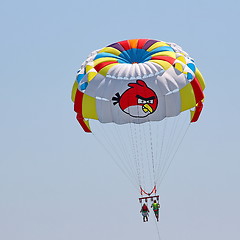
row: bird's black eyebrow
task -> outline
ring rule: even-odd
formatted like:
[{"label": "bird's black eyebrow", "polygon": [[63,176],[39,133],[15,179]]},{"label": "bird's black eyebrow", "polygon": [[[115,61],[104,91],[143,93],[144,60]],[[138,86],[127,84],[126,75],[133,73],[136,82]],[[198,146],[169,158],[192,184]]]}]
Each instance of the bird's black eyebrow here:
[{"label": "bird's black eyebrow", "polygon": [[146,101],[155,99],[157,97],[153,96],[148,98],[145,98],[139,95],[136,95],[136,97],[142,100],[145,100]]}]

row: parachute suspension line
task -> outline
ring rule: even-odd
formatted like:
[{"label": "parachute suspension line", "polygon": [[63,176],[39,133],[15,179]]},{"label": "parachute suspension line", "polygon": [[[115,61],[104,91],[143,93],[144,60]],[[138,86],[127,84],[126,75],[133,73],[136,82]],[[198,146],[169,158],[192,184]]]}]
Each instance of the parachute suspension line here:
[{"label": "parachute suspension line", "polygon": [[[111,124],[100,124],[101,127],[98,128],[103,130],[103,134],[100,135],[103,136],[106,140],[107,146],[111,146],[110,150],[111,149],[112,150],[111,155],[116,164],[126,173],[124,174],[129,176],[127,177],[130,178],[136,182],[135,175],[130,173],[132,172],[128,170],[130,169],[126,166],[126,162],[125,159],[122,155],[126,154],[126,150],[119,148],[118,144],[119,145],[121,145],[121,143],[118,138],[118,136],[115,131],[114,133],[113,126],[115,126],[116,125],[109,123]],[[103,96],[105,92],[106,92],[107,88],[104,88],[102,91]],[[102,108],[103,101],[99,102],[101,103],[100,108]],[[106,146],[104,146],[105,149],[109,152],[110,152]],[[112,111],[110,111],[110,113],[113,117]],[[107,126],[110,126],[106,128],[103,127],[107,125]],[[119,160],[122,163],[120,164],[119,165]],[[123,170],[124,168],[125,170],[125,171]],[[120,150],[120,154],[119,152]]]},{"label": "parachute suspension line", "polygon": [[[176,118],[174,118],[174,124],[172,129],[172,133],[171,140],[169,143],[169,147],[167,148],[166,157],[167,161],[169,159],[171,159],[171,154],[174,155],[171,152],[172,149],[175,149],[174,146],[178,146],[178,143],[182,141],[181,139],[184,134],[183,134],[186,127],[184,125],[186,121],[187,123],[187,119],[181,119],[181,117],[179,116]],[[180,120],[183,120],[182,126]],[[179,129],[178,131],[176,130]]]},{"label": "parachute suspension line", "polygon": [[135,175],[136,181],[139,185],[139,176],[136,167],[136,148],[135,144],[133,140],[133,136],[131,128],[131,124],[130,124],[126,126],[128,127],[127,132],[128,133],[127,138],[130,144],[127,144],[128,142],[123,137],[123,142],[127,145],[128,145],[129,151],[129,157],[128,155],[129,162],[129,166],[130,164],[134,177]]},{"label": "parachute suspension line", "polygon": [[[161,176],[165,169],[166,165],[167,164],[170,157],[171,152],[169,151],[173,148],[171,148],[173,142],[175,131],[176,133],[176,129],[177,121],[175,117],[173,120],[173,122],[172,127],[171,124],[168,124],[168,126],[172,128],[170,128],[170,132],[169,137],[166,141],[166,145],[164,154],[162,158],[162,166],[160,172],[159,176],[160,175]],[[173,119],[168,119],[169,121]],[[178,120],[180,119],[178,118],[177,118]]]},{"label": "parachute suspension line", "polygon": [[[123,128],[126,128],[127,132],[128,133],[123,133],[125,132],[120,130],[117,134],[117,136],[123,136],[121,142],[125,147],[123,149],[123,154],[126,154],[125,159],[127,162],[132,173],[135,178],[137,183],[139,183],[139,179],[137,171],[136,164],[135,165],[136,159],[136,148],[134,144],[133,137],[131,129],[131,119],[130,115],[128,115],[130,124],[125,124]],[[121,88],[125,89],[125,83],[123,80],[121,83]],[[117,111],[118,115],[118,119],[121,119],[121,116],[119,111]],[[128,149],[128,153],[126,153],[125,149]],[[128,137],[126,140],[126,136],[128,135]],[[130,132],[129,130],[130,127]]]},{"label": "parachute suspension line", "polygon": [[[126,162],[122,159],[124,159],[124,152],[122,156],[122,152],[120,148],[117,149],[115,145],[111,142],[117,142],[119,141],[112,139],[110,139],[106,136],[108,136],[109,132],[105,131],[103,131],[102,137],[104,134],[104,138],[107,140],[104,142],[108,142],[107,146],[111,146],[110,149],[112,150],[107,152],[111,152],[111,156],[113,157],[115,162],[116,162],[118,166],[122,166],[120,167],[125,170],[126,174],[132,179],[135,181],[136,181],[135,177],[131,172],[129,168],[127,167]],[[114,134],[109,134],[112,136],[114,136]],[[107,149],[109,149],[105,147],[104,147]],[[120,149],[120,153],[119,151]]]},{"label": "parachute suspension line", "polygon": [[[108,153],[110,152],[113,159],[121,169],[125,170],[124,171],[128,176],[130,178],[136,182],[137,182],[134,175],[130,172],[128,167],[126,165],[125,161],[121,160],[124,159],[121,153],[123,152],[121,150],[120,152],[118,151],[122,149],[116,148],[116,145],[112,143],[115,142],[116,144],[116,140],[108,138],[109,131],[104,131],[104,127],[103,129],[103,133],[101,134],[102,138],[105,138],[105,141],[101,141],[101,142],[108,151]],[[110,136],[114,136],[114,135],[110,133]],[[108,147],[106,146],[110,146],[110,148]],[[109,130],[110,128],[106,129]],[[104,143],[106,144],[103,144]]]},{"label": "parachute suspension line", "polygon": [[[145,125],[140,124],[139,120],[138,118],[137,129],[138,127],[139,139],[139,144],[138,146],[140,150],[139,162],[141,173],[140,172],[142,179],[142,183],[145,189],[146,187],[147,181],[146,183],[147,173],[145,176],[146,170],[146,163],[144,166],[144,162],[145,162],[145,164],[148,159],[147,160],[147,156],[145,156],[146,151],[145,148],[146,145],[144,146],[143,140],[145,140],[145,144],[146,143],[146,139],[144,135],[144,129]],[[138,110],[138,116],[140,116],[140,110],[138,107],[137,112]],[[139,94],[138,92],[137,90],[137,94]],[[145,150],[144,152],[142,151]]]},{"label": "parachute suspension line", "polygon": [[125,163],[126,167],[128,167],[130,173],[137,183],[136,174],[134,172],[131,160],[132,150],[130,146],[127,146],[127,142],[122,135],[123,132],[120,128],[124,126],[116,126],[116,124],[114,124],[115,131],[114,132],[114,137],[118,139],[119,147],[122,151],[121,152],[121,161]]},{"label": "parachute suspension line", "polygon": [[[130,127],[130,131],[131,135],[130,139],[132,144],[132,148],[133,158],[132,158],[134,162],[135,167],[137,174],[137,180],[139,187],[141,184],[141,174],[140,170],[141,170],[140,166],[139,161],[140,156],[138,147],[139,145],[138,140],[139,142],[139,139],[137,135],[135,124],[131,122],[130,108],[129,110],[128,108],[128,112]],[[130,99],[128,99],[128,103],[130,106]]]},{"label": "parachute suspension line", "polygon": [[126,173],[126,170],[125,172],[121,165],[119,165],[119,164],[115,158],[116,157],[112,155],[112,154],[100,140],[94,133],[92,133],[97,141],[99,142],[108,153],[112,158],[115,163],[119,168],[122,172],[129,180],[136,189],[138,189],[138,184],[137,186],[135,182],[134,184],[134,181],[128,176],[130,175]]},{"label": "parachute suspension line", "polygon": [[[135,138],[137,141],[137,149],[139,149],[139,154],[137,159],[139,168],[140,177],[141,181],[140,180],[139,185],[140,187],[143,183],[145,188],[146,187],[145,174],[145,168],[143,158],[143,151],[142,151],[144,146],[143,146],[142,142],[144,138],[144,136],[142,136],[142,129],[143,127],[144,129],[144,124],[142,128],[141,126],[142,125],[138,122],[139,123],[135,124]],[[138,113],[140,116],[139,109],[137,109]]]},{"label": "parachute suspension line", "polygon": [[154,157],[153,148],[153,143],[152,130],[150,121],[148,121],[149,128],[150,140],[151,155],[152,165],[153,179],[153,183],[155,187],[156,184],[156,180],[155,165]]},{"label": "parachute suspension line", "polygon": [[[120,130],[117,135],[118,136],[123,135],[121,143],[124,143],[122,144],[126,146],[123,148],[123,154],[127,154],[126,153],[125,149],[128,149],[129,151],[126,157],[125,158],[128,163],[129,167],[130,168],[132,173],[135,178],[137,183],[139,183],[139,177],[138,170],[136,167],[136,154],[139,154],[135,152],[137,151],[133,137],[131,125],[131,118],[129,114],[129,124],[124,125],[124,129],[125,127],[127,131],[127,134]],[[121,88],[125,89],[125,83],[123,80],[121,83]],[[117,111],[118,115],[118,119],[122,118],[121,117],[120,113],[121,112]],[[127,135],[129,136],[127,140],[126,138],[126,134]],[[130,132],[129,130],[130,127]],[[125,134],[125,138],[124,136]]]},{"label": "parachute suspension line", "polygon": [[[111,146],[112,154],[115,158],[116,159],[114,159],[118,166],[122,166],[120,167],[125,170],[125,171],[128,175],[128,177],[135,181],[137,183],[136,175],[134,173],[133,169],[134,169],[131,165],[129,159],[131,159],[131,154],[129,154],[129,146],[124,145],[126,141],[125,138],[123,141],[121,138],[122,134],[122,125],[119,125],[112,123],[106,125],[108,125],[109,126],[104,129],[105,124],[99,124],[102,126],[103,134],[102,134],[108,142],[108,146]],[[107,92],[107,88],[103,88],[103,93]],[[113,115],[112,108],[110,112],[113,120]],[[120,117],[119,114],[118,112],[118,117]]]},{"label": "parachute suspension line", "polygon": [[[170,137],[168,143],[167,141],[167,145],[164,160],[164,164],[160,170],[158,179],[160,179],[163,175],[165,176],[164,172],[168,170],[165,169],[168,169],[176,154],[180,146],[183,139],[186,133],[185,132],[189,126],[187,119],[183,119],[184,115],[182,114],[177,117],[177,121],[175,117],[173,123],[168,125],[172,127],[173,128],[170,128],[171,133],[169,135]],[[177,133],[176,128],[179,129],[178,134]],[[182,125],[180,125],[180,120],[182,121]],[[188,124],[186,129],[186,123]]]},{"label": "parachute suspension line", "polygon": [[145,168],[143,158],[144,157],[143,152],[143,147],[144,147],[142,142],[143,137],[143,133],[142,128],[140,124],[136,124],[135,132],[136,134],[136,138],[138,141],[137,147],[138,147],[140,152],[138,160],[140,169],[140,177],[142,181],[141,184],[145,184],[142,186],[146,187],[145,170]]},{"label": "parachute suspension line", "polygon": [[[161,145],[159,153],[157,156],[157,159],[159,159],[158,161],[157,172],[160,172],[161,168],[161,164],[163,156],[164,146],[164,142],[166,141],[164,141],[166,137],[166,133],[167,123],[166,118],[162,121],[164,121],[162,126],[162,136],[160,133],[160,136],[156,136],[162,139],[161,140]],[[159,126],[161,125],[158,122]]]},{"label": "parachute suspension line", "polygon": [[110,135],[113,136],[114,136],[116,140],[118,149],[121,150],[121,159],[120,159],[124,164],[125,162],[126,167],[128,168],[129,172],[134,179],[135,177],[136,183],[137,181],[136,176],[133,169],[135,168],[132,166],[131,157],[131,147],[127,145],[126,137],[125,139],[123,136],[123,131],[121,131],[123,126],[115,124],[113,124],[114,130],[114,132]]},{"label": "parachute suspension line", "polygon": [[176,117],[174,119],[173,117],[173,122],[170,130],[169,139],[167,143],[165,154],[164,159],[167,159],[169,155],[169,152],[171,148],[171,146],[173,142],[172,140],[174,139],[174,136],[176,132],[176,127],[179,119],[180,118]]},{"label": "parachute suspension line", "polygon": [[165,171],[162,175],[163,176],[159,176],[159,179],[156,181],[159,181],[159,184],[160,186],[165,176],[168,171],[169,167],[171,166],[172,162],[175,157],[176,154],[179,149],[182,142],[183,142],[184,138],[186,135],[189,128],[191,124],[190,122],[182,137],[179,143],[178,144],[178,145],[175,151],[174,152],[174,153],[171,158],[169,163]]},{"label": "parachute suspension line", "polygon": [[130,131],[131,135],[130,140],[131,138],[132,148],[134,153],[133,158],[134,156],[134,162],[136,169],[137,173],[138,185],[141,185],[140,168],[138,159],[139,157],[138,149],[136,145],[134,144],[137,143],[133,140],[136,138],[136,130],[133,123],[130,123]]},{"label": "parachute suspension line", "polygon": [[155,221],[155,226],[157,231],[158,239],[161,240],[160,233],[158,227],[156,217],[155,219],[154,223]]},{"label": "parachute suspension line", "polygon": [[[147,123],[143,124],[142,123],[143,130],[143,134],[142,139],[144,139],[144,144],[142,144],[144,150],[144,154],[147,154],[144,157],[145,168],[146,178],[146,186],[148,187],[152,187],[153,183],[152,162],[151,164],[151,162],[150,151],[151,150],[150,145],[150,140],[149,133],[150,135],[148,128],[149,130]],[[147,171],[148,169],[148,173],[147,175]]]},{"label": "parachute suspension line", "polygon": [[[158,166],[159,158],[158,160],[158,156],[159,150],[158,152],[159,148],[161,153],[162,149],[161,151],[162,147],[162,142],[160,140],[159,134],[160,136],[162,132],[161,124],[160,124],[157,122],[153,124],[157,125],[156,126],[156,131],[153,132],[154,136],[154,139],[156,139],[154,148],[155,150],[155,175],[157,174]],[[155,182],[156,180],[156,175],[155,177]]]}]

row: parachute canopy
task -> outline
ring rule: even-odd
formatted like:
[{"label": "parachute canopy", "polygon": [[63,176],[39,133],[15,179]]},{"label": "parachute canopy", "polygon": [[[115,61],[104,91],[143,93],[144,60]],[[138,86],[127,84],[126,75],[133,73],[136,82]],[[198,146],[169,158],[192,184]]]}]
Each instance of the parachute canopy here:
[{"label": "parachute canopy", "polygon": [[77,114],[78,121],[86,132],[91,132],[88,119],[94,119],[104,123],[112,123],[121,124],[132,123],[139,124],[154,121],[160,121],[168,117],[174,117],[178,115],[182,112],[191,109],[191,122],[197,121],[202,109],[204,97],[203,91],[205,87],[204,79],[195,64],[193,59],[176,44],[156,40],[146,39],[133,39],[114,43],[99,50],[93,51],[82,65],[77,75],[72,91],[72,100],[74,103],[74,109]]}]

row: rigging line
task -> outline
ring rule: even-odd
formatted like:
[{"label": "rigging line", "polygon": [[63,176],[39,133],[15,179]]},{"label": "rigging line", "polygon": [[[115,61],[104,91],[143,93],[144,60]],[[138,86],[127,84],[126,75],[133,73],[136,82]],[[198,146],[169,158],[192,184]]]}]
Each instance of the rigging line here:
[{"label": "rigging line", "polygon": [[[130,167],[132,166],[126,166],[128,165],[128,161],[127,161],[129,153],[128,155],[126,152],[126,150],[123,145],[121,143],[125,141],[120,142],[118,127],[114,124],[113,123],[113,128],[107,128],[107,131],[104,130],[104,135],[108,138],[110,144],[116,150],[115,153],[120,153],[119,158],[119,159],[122,163],[122,164],[129,176],[131,176],[136,182],[135,175]],[[117,145],[113,144],[114,142],[113,140],[112,142],[109,136],[107,136],[108,130],[110,131],[110,136],[115,139],[118,144],[119,145],[123,147],[117,148]],[[102,90],[102,93],[105,93],[108,88],[109,88],[110,82],[108,82],[108,86]],[[111,113],[112,120],[114,120],[113,110],[111,107],[110,115]],[[124,83],[122,80],[121,84],[121,88],[124,84]],[[118,112],[118,117],[121,117],[119,116],[120,114],[118,110]],[[116,131],[114,131],[114,126],[115,128]],[[102,124],[101,126],[103,126]],[[104,127],[102,128],[104,129]],[[116,134],[117,132],[118,134]],[[125,154],[125,158],[124,156]],[[105,94],[104,95],[105,97]]]},{"label": "rigging line", "polygon": [[138,128],[139,136],[139,141],[140,145],[138,145],[140,149],[140,157],[139,155],[140,168],[142,179],[143,185],[145,189],[146,187],[146,177],[147,177],[145,173],[146,170],[144,165],[144,161],[143,157],[144,159],[143,150],[143,143],[142,145],[144,137],[143,135],[144,133],[143,128],[144,130],[144,126],[141,126],[143,125],[139,123],[137,124]]},{"label": "rigging line", "polygon": [[131,123],[126,125],[127,127],[126,131],[127,131],[126,139],[123,139],[124,145],[125,143],[126,148],[128,148],[129,152],[128,162],[131,169],[131,170],[136,177],[137,175],[136,168],[135,164],[134,159],[136,159],[135,147],[133,142],[133,138],[131,134],[131,129],[129,132],[129,130],[131,127]]},{"label": "rigging line", "polygon": [[140,170],[139,163],[137,159],[138,159],[138,150],[135,144],[134,138],[135,140],[136,138],[136,133],[134,137],[134,134],[136,132],[132,130],[134,129],[135,131],[134,123],[130,123],[130,132],[131,136],[130,138],[132,146],[133,154],[134,152],[133,156],[134,156],[133,160],[136,168],[138,183],[139,187],[141,185]]},{"label": "rigging line", "polygon": [[[138,172],[139,182],[139,186],[140,186],[144,183],[144,179],[142,179],[142,169],[141,160],[140,160],[142,156],[141,152],[140,152],[142,148],[140,147],[139,147],[141,143],[141,132],[139,128],[140,123],[133,123],[132,128],[133,126],[134,132],[134,138],[132,138],[134,143],[136,143],[135,148],[137,154],[136,159],[136,164]],[[138,116],[139,114],[139,109],[138,111]],[[130,119],[130,115],[129,113],[129,117]],[[135,120],[138,121],[138,120],[139,119]],[[137,129],[138,127],[138,131]]]},{"label": "rigging line", "polygon": [[118,163],[115,159],[115,158],[110,151],[106,148],[104,144],[102,144],[102,143],[94,133],[93,134],[95,138],[104,148],[110,155],[115,163],[119,168],[122,172],[129,180],[138,191],[138,185],[135,183],[133,181],[126,173],[123,169]]},{"label": "rigging line", "polygon": [[141,128],[140,124],[135,124],[134,126],[135,134],[135,138],[137,141],[136,146],[138,153],[137,161],[138,163],[139,170],[139,174],[141,182],[141,186],[145,187],[144,169],[143,167],[142,156],[142,147],[140,147],[141,145]]},{"label": "rigging line", "polygon": [[156,131],[154,131],[154,139],[156,139],[155,146],[154,145],[155,151],[155,156],[156,166],[156,170],[158,167],[158,146],[162,144],[160,142],[159,144],[160,137],[158,136],[161,136],[161,131],[160,126],[162,125],[157,122],[154,122],[154,123],[156,126]]},{"label": "rigging line", "polygon": [[[174,159],[174,151],[178,149],[177,147],[174,147],[179,145],[183,139],[185,135],[185,130],[186,132],[189,124],[184,114],[182,114],[177,117],[177,119],[176,124],[174,132],[175,136],[172,137],[173,141],[171,141],[172,145],[171,143],[172,148],[169,147],[168,152],[168,154],[166,154],[165,162],[164,165],[161,170],[159,174],[158,179],[160,179],[164,172],[166,168],[167,162],[169,165],[169,158],[170,160],[172,156]],[[172,149],[173,151],[171,152],[170,150]],[[182,122],[179,121],[181,120]],[[187,122],[187,127],[186,125]],[[175,130],[177,129],[178,131]]]},{"label": "rigging line", "polygon": [[[125,170],[128,174],[130,176],[134,179],[134,176],[132,176],[127,167],[125,162],[122,160],[122,156],[120,152],[119,154],[119,149],[121,153],[121,149],[117,148],[113,142],[117,142],[110,139],[108,129],[109,131],[109,126],[107,131],[104,127],[103,124],[100,124],[102,131],[103,129],[103,134],[100,135],[103,136],[105,138],[107,144],[107,142],[108,142],[107,146],[108,145],[112,147],[110,148],[114,150],[114,154],[115,155],[111,154],[113,156],[118,155],[118,159],[121,161],[122,165],[126,170]],[[110,136],[114,136],[115,135],[110,133]],[[96,134],[95,135],[96,137]]]},{"label": "rigging line", "polygon": [[171,120],[173,120],[173,123],[167,125],[171,125],[170,133],[166,142],[166,145],[164,155],[162,159],[163,159],[162,165],[159,176],[161,176],[164,171],[165,168],[169,158],[170,158],[171,152],[170,152],[172,144],[176,130],[177,120],[179,120],[179,118],[175,118],[173,119],[168,119],[170,123]]},{"label": "rigging line", "polygon": [[[142,138],[144,139],[144,144],[142,144],[142,146],[144,149],[144,159],[143,164],[144,162],[144,166],[143,170],[145,170],[146,182],[145,182],[148,187],[149,184],[153,185],[151,183],[152,178],[151,180],[152,173],[151,175],[151,164],[149,156],[149,151],[150,147],[149,140],[149,131],[147,129],[147,123],[144,123],[141,125],[143,130],[143,134]],[[147,171],[148,169],[148,173],[147,175]],[[149,179],[149,183],[148,181]]]},{"label": "rigging line", "polygon": [[131,136],[131,140],[133,148],[134,155],[135,165],[137,172],[138,183],[139,187],[141,185],[140,168],[138,158],[139,158],[139,154],[137,144],[134,140],[135,139],[139,139],[135,136],[137,135],[136,133],[135,124],[131,122],[130,123],[130,128]]},{"label": "rigging line", "polygon": [[157,228],[158,239],[161,240],[161,239],[158,227],[156,217],[154,223],[155,221],[156,230]]},{"label": "rigging line", "polygon": [[141,177],[140,172],[139,157],[138,140],[139,140],[137,134],[136,128],[136,124],[132,122],[130,115],[129,113],[129,126],[130,130],[129,132],[130,136],[131,148],[133,157],[132,160],[132,164],[135,165],[135,170],[137,174],[137,176],[139,187],[141,184]]},{"label": "rigging line", "polygon": [[148,181],[148,187],[150,187],[150,188],[154,185],[154,181],[153,166],[151,154],[151,146],[149,132],[146,133],[148,133],[147,137],[148,141],[146,146],[147,146],[146,154],[147,152],[146,160],[148,167],[148,175],[147,173]]},{"label": "rigging line", "polygon": [[[136,171],[134,167],[134,164],[133,160],[135,153],[133,150],[133,146],[132,148],[129,143],[128,145],[127,143],[126,138],[127,134],[125,133],[124,132],[125,128],[127,129],[129,127],[128,123],[124,129],[121,129],[119,128],[120,131],[117,131],[117,136],[122,139],[120,142],[121,143],[123,147],[123,151],[122,151],[125,156],[125,158],[124,158],[127,163],[129,167],[129,168],[134,176],[136,176]],[[125,90],[125,81],[121,81],[121,89],[124,88]],[[121,118],[120,111],[117,111],[118,117],[119,120]],[[132,141],[132,137],[128,138],[127,139],[131,139],[129,140]],[[129,135],[129,131],[127,131],[128,135]],[[124,151],[127,150],[128,152]],[[130,120],[130,115],[129,118]],[[115,126],[116,128],[116,125]],[[124,131],[121,131],[122,130]]]},{"label": "rigging line", "polygon": [[168,136],[167,132],[168,134],[169,122],[169,118],[166,117],[164,120],[164,123],[162,127],[163,129],[162,145],[161,148],[161,155],[159,159],[159,167],[158,172],[159,172],[162,166],[162,162],[164,161],[164,157],[166,149],[166,145],[168,141]]},{"label": "rigging line", "polygon": [[[113,145],[118,147],[116,147],[119,151],[120,155],[120,159],[125,168],[127,168],[129,175],[131,175],[134,179],[135,177],[135,173],[134,175],[133,169],[129,161],[130,155],[129,149],[125,144],[124,146],[125,140],[122,140],[123,136],[122,138],[121,130],[121,126],[116,126],[116,124],[113,124],[113,127],[111,135],[112,136],[117,140],[115,142],[118,144],[113,144]],[[114,140],[113,141],[114,143]]]},{"label": "rigging line", "polygon": [[158,161],[157,172],[159,172],[161,168],[162,157],[164,148],[164,142],[166,135],[165,137],[166,133],[167,124],[167,120],[166,117],[163,121],[163,123],[164,124],[158,123],[161,124],[162,128],[162,135],[158,136],[161,138],[161,141],[160,154],[158,154],[157,159],[159,159]]},{"label": "rigging line", "polygon": [[173,155],[167,168],[164,174],[161,178],[160,183],[159,181],[159,186],[160,186],[169,168],[178,150],[181,144],[182,143],[185,136],[189,128],[191,123],[190,122],[186,130],[185,131],[185,132],[179,144],[178,145],[178,146]]},{"label": "rigging line", "polygon": [[157,173],[158,168],[159,160],[158,162],[158,157],[160,150],[158,149],[161,149],[161,140],[160,136],[162,136],[162,125],[157,122],[153,122],[154,130],[152,130],[153,138],[154,139],[156,139],[156,141],[153,141],[154,146],[153,148],[154,152],[155,168],[155,176]]},{"label": "rigging line", "polygon": [[[128,115],[130,126],[131,138],[133,149],[134,157],[136,157],[132,160],[135,160],[135,166],[136,166],[138,182],[139,186],[141,186],[141,182],[140,169],[139,161],[138,140],[136,130],[135,124],[133,122],[131,118],[130,109],[129,107],[128,109]],[[128,104],[130,107],[130,100],[128,97]]]},{"label": "rigging line", "polygon": [[155,164],[154,161],[153,146],[152,130],[150,121],[148,121],[149,125],[150,142],[151,152],[152,164],[153,178],[154,186],[156,182]]},{"label": "rigging line", "polygon": [[168,149],[168,153],[166,154],[166,158],[171,158],[171,149],[174,149],[174,146],[177,146],[179,141],[181,140],[181,137],[184,133],[185,128],[186,130],[186,123],[188,123],[189,124],[186,118],[183,117],[185,117],[183,113],[182,116],[177,117],[175,126],[174,127],[174,133],[173,138],[172,136],[173,141],[171,141],[171,144]]},{"label": "rigging line", "polygon": [[[142,184],[144,188],[146,187],[145,182],[145,177],[143,155],[143,147],[141,143],[143,142],[144,135],[142,138],[142,128],[144,128],[144,124],[142,127],[142,122],[141,124],[139,117],[137,120],[136,118],[137,125],[135,129],[135,131],[138,127],[138,135],[140,137],[136,139],[140,140],[137,142],[140,144],[137,144],[137,148],[139,149],[140,154],[138,159],[140,170],[140,176],[142,181],[141,186]],[[140,108],[137,108],[137,115],[140,116]],[[135,93],[138,94],[138,91]],[[137,133],[136,130],[135,133]],[[136,136],[137,138],[137,135]]]},{"label": "rigging line", "polygon": [[175,133],[176,133],[176,128],[179,118],[177,117],[173,117],[175,118],[170,120],[174,120],[173,121],[171,129],[169,136],[168,142],[166,147],[165,156],[164,158],[167,159],[169,155],[168,155],[172,145]]},{"label": "rigging line", "polygon": [[[153,147],[154,153],[152,154],[154,154],[155,170],[155,180],[156,182],[156,178],[158,166],[158,150],[160,149],[161,145],[160,139],[161,133],[162,131],[160,127],[162,125],[158,123],[160,122],[154,122],[152,126],[154,126],[154,129],[152,131],[153,139],[153,145],[154,143]],[[155,142],[154,140],[155,138],[156,140]]]},{"label": "rigging line", "polygon": [[[135,178],[135,175],[131,175],[131,171],[130,173],[129,170],[126,166],[126,163],[122,160],[122,156],[120,152],[119,154],[119,148],[116,147],[115,144],[112,143],[115,142],[110,140],[109,133],[111,137],[115,135],[110,133],[109,132],[109,125],[106,131],[104,124],[98,124],[98,128],[96,128],[100,131],[103,131],[103,134],[100,135],[104,137],[102,138],[105,138],[105,141],[102,142],[98,139],[104,147],[106,149],[108,148],[104,145],[112,146],[111,147],[112,150],[113,148],[114,154],[110,151],[108,149],[108,152],[111,152],[111,156],[114,156],[114,160],[117,161],[117,156],[122,165],[121,167],[126,169],[125,170],[125,171],[128,175],[130,177],[137,182]],[[97,136],[93,130],[94,134],[94,136],[97,137]],[[120,166],[119,162],[118,165]],[[103,142],[105,142],[105,144],[104,144]]]},{"label": "rigging line", "polygon": [[120,151],[121,149],[121,160],[125,162],[126,166],[134,177],[135,175],[133,170],[133,166],[131,164],[131,160],[130,162],[131,156],[131,147],[130,150],[128,145],[127,147],[126,140],[126,136],[124,138],[124,135],[126,135],[123,128],[122,129],[122,125],[120,126],[116,124],[113,124],[114,129],[113,129],[112,133],[113,132],[112,136],[117,140],[117,145],[119,149]]},{"label": "rigging line", "polygon": [[[123,169],[125,169],[125,174],[128,175],[129,178],[131,178],[136,181],[136,178],[135,180],[133,175],[132,177],[130,172],[129,174],[129,171],[127,167],[126,167],[124,162],[122,162],[121,157],[121,156],[117,150],[117,148],[114,152],[114,154],[110,151],[108,149],[104,143],[103,145],[103,142],[99,140],[97,136],[96,135],[95,133],[94,135],[101,144],[106,149],[109,154],[110,152],[110,155],[117,164],[119,166]],[[106,134],[101,134],[101,136],[104,136],[105,140],[105,141],[107,145],[112,147],[113,148],[110,148],[114,150],[115,147],[114,144],[111,144],[111,141],[108,139]],[[118,162],[117,159],[122,163],[122,167]],[[104,129],[104,127],[101,128]],[[106,133],[106,131],[103,132]]]}]

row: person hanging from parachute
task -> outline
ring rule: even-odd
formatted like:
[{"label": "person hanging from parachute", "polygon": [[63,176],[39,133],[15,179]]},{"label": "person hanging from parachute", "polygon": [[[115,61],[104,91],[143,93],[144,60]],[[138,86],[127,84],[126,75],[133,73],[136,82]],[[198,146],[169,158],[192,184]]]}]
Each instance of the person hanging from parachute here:
[{"label": "person hanging from parachute", "polygon": [[[149,192],[144,191],[144,190],[141,186],[140,189],[140,193],[142,197],[138,199],[140,200],[138,201],[142,204],[143,200],[144,201],[147,203],[149,200],[154,203],[151,204],[151,208],[153,208],[154,213],[157,220],[158,222],[159,220],[159,210],[160,206],[159,202],[160,200],[160,196],[155,194],[157,194],[157,189],[156,185],[155,185],[151,192],[147,193]],[[143,205],[147,205],[145,203],[142,205],[142,209],[141,212],[145,210],[146,211],[146,207]],[[149,211],[147,212],[148,214],[149,212]]]},{"label": "person hanging from parachute", "polygon": [[147,222],[148,221],[149,211],[149,210],[146,204],[144,203],[140,211],[142,214],[143,218],[143,222]]},{"label": "person hanging from parachute", "polygon": [[153,208],[154,213],[157,220],[158,222],[159,220],[159,211],[160,205],[155,199],[151,206],[151,208]]}]

